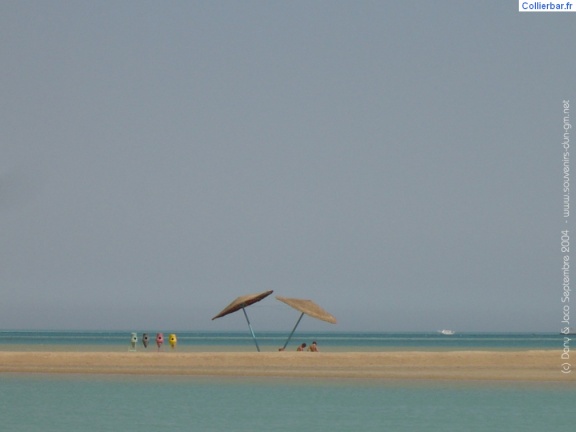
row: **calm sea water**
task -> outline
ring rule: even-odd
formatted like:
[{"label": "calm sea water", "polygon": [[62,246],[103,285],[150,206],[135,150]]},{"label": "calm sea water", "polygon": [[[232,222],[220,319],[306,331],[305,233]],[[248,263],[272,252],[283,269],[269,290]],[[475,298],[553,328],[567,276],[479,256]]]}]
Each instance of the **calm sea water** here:
[{"label": "calm sea water", "polygon": [[576,424],[575,387],[561,384],[476,383],[427,383],[339,380],[306,380],[194,378],[50,375],[0,375],[0,414],[2,430],[7,432],[148,431],[319,431],[468,431],[573,431]]},{"label": "calm sea water", "polygon": [[[403,381],[335,379],[300,380],[296,379],[143,376],[0,374],[0,430],[8,432],[155,431],[334,431],[573,431],[576,424],[576,386],[573,381],[551,383]],[[296,333],[289,350],[302,342],[318,341],[322,350],[331,351],[354,350],[358,351],[407,349],[430,350],[461,349],[562,349],[562,336],[554,334],[460,334],[445,336],[435,333],[305,333]],[[0,331],[0,349],[43,350],[127,350],[131,331],[105,332],[68,332]],[[177,350],[190,351],[213,349],[254,351],[255,347],[248,332],[179,332]],[[257,335],[262,350],[275,350],[286,341],[286,333],[262,332]],[[155,331],[147,331],[153,339]]]},{"label": "calm sea water", "polygon": [[[288,349],[294,348],[302,342],[310,343],[314,340],[318,341],[320,348],[327,351],[338,351],[347,350],[364,351],[400,349],[422,349],[426,350],[447,349],[562,349],[563,335],[550,333],[463,333],[447,336],[437,333],[357,333],[319,332],[315,333],[297,332],[290,342]],[[31,349],[35,350],[54,349],[60,345],[72,350],[101,349],[126,349],[130,343],[131,331],[93,332],[69,331],[65,332],[41,331],[0,331],[0,349],[11,349],[15,344],[21,349]],[[165,338],[170,333],[176,333],[178,338],[178,349],[190,351],[215,348],[254,351],[255,345],[248,331],[242,332],[199,332],[164,330]],[[261,332],[256,335],[260,348],[269,351],[284,345],[288,335],[284,332]],[[140,341],[143,332],[148,332],[152,344],[157,331],[146,330],[137,332]],[[139,341],[138,348],[143,348]]]}]

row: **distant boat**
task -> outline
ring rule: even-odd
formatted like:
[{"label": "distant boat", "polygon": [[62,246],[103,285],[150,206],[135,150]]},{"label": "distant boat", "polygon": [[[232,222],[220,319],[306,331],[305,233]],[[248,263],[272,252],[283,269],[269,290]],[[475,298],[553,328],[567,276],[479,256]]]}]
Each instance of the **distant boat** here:
[{"label": "distant boat", "polygon": [[444,330],[441,330],[438,332],[444,335],[454,335],[455,333],[455,331],[446,329],[442,329]]}]

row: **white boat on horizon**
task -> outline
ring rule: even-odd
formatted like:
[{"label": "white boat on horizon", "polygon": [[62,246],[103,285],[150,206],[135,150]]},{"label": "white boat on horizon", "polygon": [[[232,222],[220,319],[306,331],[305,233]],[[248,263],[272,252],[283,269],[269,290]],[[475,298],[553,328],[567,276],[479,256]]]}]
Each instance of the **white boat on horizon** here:
[{"label": "white boat on horizon", "polygon": [[444,330],[439,330],[439,334],[440,333],[444,335],[454,335],[455,333],[455,331],[446,329],[442,329]]}]

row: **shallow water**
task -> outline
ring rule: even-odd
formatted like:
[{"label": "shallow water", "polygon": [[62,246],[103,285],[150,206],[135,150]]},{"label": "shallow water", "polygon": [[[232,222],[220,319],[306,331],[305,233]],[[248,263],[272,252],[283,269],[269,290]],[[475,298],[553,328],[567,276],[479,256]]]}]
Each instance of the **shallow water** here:
[{"label": "shallow water", "polygon": [[[359,429],[366,431],[572,431],[576,422],[576,411],[572,408],[576,395],[574,382],[541,383],[405,381],[326,379],[306,380],[294,379],[197,377],[48,375],[0,374],[0,418],[2,431],[42,432],[101,431],[271,431],[349,431]],[[317,339],[322,351],[355,351],[485,349],[495,350],[562,349],[562,336],[551,334],[461,334],[446,336],[435,333],[297,333],[287,349],[294,349],[300,342]],[[0,350],[63,351],[127,351],[131,332],[86,332],[0,331]],[[176,351],[255,351],[254,342],[245,332],[177,332],[179,340]],[[286,333],[264,332],[257,335],[263,351],[274,351],[285,342]],[[147,350],[157,350],[152,344]],[[139,342],[138,351],[144,349]]]},{"label": "shallow water", "polygon": [[50,375],[29,375],[9,374],[0,376],[0,416],[2,420],[2,430],[34,432],[109,431],[254,431],[258,430],[291,431],[298,429],[309,431],[380,431],[384,430],[405,431],[572,431],[576,420],[576,412],[573,408],[576,387],[567,383],[552,384],[423,382],[342,380],[230,379],[205,377],[201,378]]}]

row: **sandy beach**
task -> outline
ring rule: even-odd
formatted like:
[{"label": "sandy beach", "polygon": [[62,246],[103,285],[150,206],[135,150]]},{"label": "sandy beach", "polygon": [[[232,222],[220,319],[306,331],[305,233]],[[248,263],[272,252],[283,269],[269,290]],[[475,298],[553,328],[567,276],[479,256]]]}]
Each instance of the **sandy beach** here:
[{"label": "sandy beach", "polygon": [[0,373],[55,373],[167,375],[292,377],[434,380],[502,380],[525,381],[557,381],[576,382],[576,372],[567,374],[561,372],[562,361],[558,351],[543,350],[539,351],[508,351],[386,352],[353,353],[265,352],[260,353],[228,352],[199,353],[153,352],[0,352]]}]

